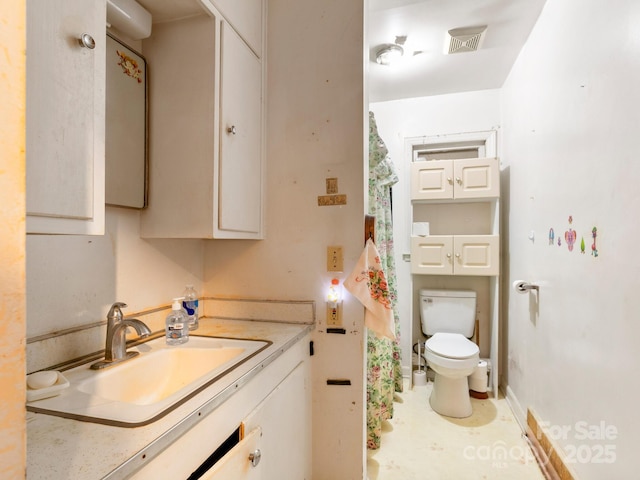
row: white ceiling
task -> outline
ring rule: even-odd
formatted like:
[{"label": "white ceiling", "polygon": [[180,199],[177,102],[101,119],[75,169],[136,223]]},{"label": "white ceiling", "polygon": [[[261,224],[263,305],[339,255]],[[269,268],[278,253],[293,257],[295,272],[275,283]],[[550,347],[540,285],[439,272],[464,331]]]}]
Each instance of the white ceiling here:
[{"label": "white ceiling", "polygon": [[[369,0],[369,9],[367,23],[367,44],[369,48],[368,75],[369,102],[374,102],[496,88],[501,87],[536,21],[546,0]],[[447,55],[443,53],[447,31],[452,29],[487,25],[484,41],[479,51]],[[405,53],[398,65],[386,66],[377,64],[375,59],[377,50],[384,44],[394,43],[397,36],[406,36],[404,47]],[[413,56],[414,50],[423,52]]]}]

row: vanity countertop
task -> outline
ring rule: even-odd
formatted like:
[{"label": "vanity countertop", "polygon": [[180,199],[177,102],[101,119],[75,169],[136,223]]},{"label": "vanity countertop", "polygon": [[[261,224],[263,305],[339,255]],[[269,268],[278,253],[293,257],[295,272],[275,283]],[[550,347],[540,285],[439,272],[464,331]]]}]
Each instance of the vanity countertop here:
[{"label": "vanity countertop", "polygon": [[[192,415],[201,410],[209,411],[232,394],[231,389],[236,384],[244,385],[249,379],[261,372],[263,368],[312,330],[313,325],[256,321],[201,318],[199,328],[194,334],[208,336],[263,340],[272,342],[270,346],[197,395],[153,423],[141,427],[125,428],[80,421],[44,414],[27,412],[27,479],[81,479],[125,478],[134,467],[128,468],[127,461],[139,454],[152,456],[198,421]],[[235,389],[237,395],[242,395],[242,388]]]}]

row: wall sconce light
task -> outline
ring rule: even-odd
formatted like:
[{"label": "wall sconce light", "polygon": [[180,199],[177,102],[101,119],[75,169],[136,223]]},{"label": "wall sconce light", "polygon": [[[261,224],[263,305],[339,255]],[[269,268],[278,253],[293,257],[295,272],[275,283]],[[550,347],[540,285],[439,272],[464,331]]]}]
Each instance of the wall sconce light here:
[{"label": "wall sconce light", "polygon": [[404,53],[404,49],[400,45],[394,44],[388,44],[379,49],[376,54],[376,63],[383,65],[390,65],[398,60],[402,57]]},{"label": "wall sconce light", "polygon": [[327,295],[327,325],[334,326],[341,326],[342,322],[342,297],[340,287],[340,283],[337,278],[333,278],[330,285]]}]

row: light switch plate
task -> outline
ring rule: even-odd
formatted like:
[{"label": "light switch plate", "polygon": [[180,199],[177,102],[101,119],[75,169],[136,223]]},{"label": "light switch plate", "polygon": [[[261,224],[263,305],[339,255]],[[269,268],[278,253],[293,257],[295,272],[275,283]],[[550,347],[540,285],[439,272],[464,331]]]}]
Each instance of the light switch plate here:
[{"label": "light switch plate", "polygon": [[327,248],[327,272],[343,272],[343,251],[341,246],[331,246]]}]

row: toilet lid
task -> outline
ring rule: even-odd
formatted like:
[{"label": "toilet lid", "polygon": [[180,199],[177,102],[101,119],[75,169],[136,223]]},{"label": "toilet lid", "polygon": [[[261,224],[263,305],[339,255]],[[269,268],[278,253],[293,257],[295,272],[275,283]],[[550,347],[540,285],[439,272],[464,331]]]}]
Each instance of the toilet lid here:
[{"label": "toilet lid", "polygon": [[457,333],[437,333],[425,342],[425,347],[434,353],[443,357],[455,359],[462,359],[469,358],[479,353],[479,349],[477,345],[466,338],[462,335]]}]

